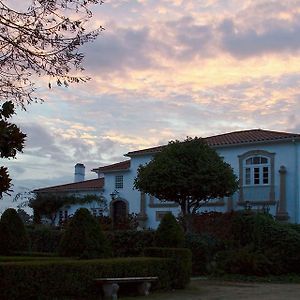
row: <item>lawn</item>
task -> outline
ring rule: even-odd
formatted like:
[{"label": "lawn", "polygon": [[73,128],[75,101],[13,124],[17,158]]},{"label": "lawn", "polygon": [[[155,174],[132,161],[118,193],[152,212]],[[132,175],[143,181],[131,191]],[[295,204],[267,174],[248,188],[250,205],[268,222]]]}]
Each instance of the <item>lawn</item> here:
[{"label": "lawn", "polygon": [[[299,300],[300,288],[300,284],[282,283],[257,283],[210,280],[197,280],[192,280],[190,285],[184,290],[178,290],[166,292],[155,292],[149,295],[146,299],[149,300],[157,300],[161,299],[166,300],[210,300],[231,300],[233,299],[254,300],[258,299],[263,300],[280,300],[284,299],[295,300]],[[121,299],[128,300],[141,300],[146,298],[144,297],[127,297]]]}]

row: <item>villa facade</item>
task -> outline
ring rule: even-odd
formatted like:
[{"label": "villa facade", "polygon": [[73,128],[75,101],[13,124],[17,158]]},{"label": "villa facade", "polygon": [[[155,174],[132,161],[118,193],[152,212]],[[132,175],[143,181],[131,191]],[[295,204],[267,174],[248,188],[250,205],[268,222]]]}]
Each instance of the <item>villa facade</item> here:
[{"label": "villa facade", "polygon": [[[279,220],[300,223],[300,195],[299,191],[300,183],[299,169],[300,147],[300,134],[272,131],[257,129],[238,131],[204,138],[208,145],[215,149],[233,169],[239,180],[240,189],[232,196],[221,199],[213,199],[201,207],[200,211],[218,211],[223,212],[243,209],[248,206],[255,210],[267,210]],[[128,159],[111,165],[98,167],[91,170],[97,174],[98,179],[86,181],[82,180],[84,175],[84,166],[80,164],[75,173],[75,178],[77,182],[65,185],[34,190],[38,193],[45,192],[88,194],[86,193],[96,193],[103,196],[108,202],[108,214],[114,219],[133,213],[137,214],[139,222],[141,228],[156,228],[164,214],[171,212],[175,215],[180,214],[180,207],[174,202],[161,202],[150,195],[145,194],[133,188],[133,183],[136,176],[138,167],[148,163],[164,146],[150,148],[130,152],[124,155]],[[64,214],[69,215],[73,214],[78,207],[74,206],[64,210]],[[89,207],[90,209],[95,211],[96,207]]]}]

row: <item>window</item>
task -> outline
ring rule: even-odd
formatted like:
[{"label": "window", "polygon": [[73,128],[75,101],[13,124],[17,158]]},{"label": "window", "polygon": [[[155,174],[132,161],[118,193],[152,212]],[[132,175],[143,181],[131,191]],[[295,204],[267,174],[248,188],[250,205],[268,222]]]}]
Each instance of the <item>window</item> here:
[{"label": "window", "polygon": [[264,150],[257,149],[248,151],[238,156],[239,162],[239,174],[240,186],[238,194],[239,203],[244,205],[245,201],[253,201],[257,203],[267,201],[275,201],[274,169],[275,161],[275,157],[276,153],[269,152]]},{"label": "window", "polygon": [[60,210],[59,213],[59,224],[63,223],[64,221],[68,219],[68,211],[66,210]]},{"label": "window", "polygon": [[247,158],[244,162],[244,184],[245,186],[256,185],[269,185],[270,183],[270,162],[269,158],[262,156],[252,156],[254,157]]},{"label": "window", "polygon": [[103,209],[101,208],[91,208],[92,214],[96,217],[104,215],[103,214]]},{"label": "window", "polygon": [[123,175],[118,175],[116,176],[115,177],[115,188],[118,189],[122,189],[123,187]]}]

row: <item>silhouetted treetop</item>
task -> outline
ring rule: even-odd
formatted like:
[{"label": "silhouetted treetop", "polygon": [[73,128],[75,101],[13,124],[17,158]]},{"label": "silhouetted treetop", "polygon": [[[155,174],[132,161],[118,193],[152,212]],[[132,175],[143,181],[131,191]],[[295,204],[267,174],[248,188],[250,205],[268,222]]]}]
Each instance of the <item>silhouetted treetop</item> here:
[{"label": "silhouetted treetop", "polygon": [[[89,78],[75,76],[70,73],[83,69],[81,65],[83,54],[78,51],[79,46],[95,39],[103,29],[101,26],[91,31],[86,31],[87,21],[92,17],[92,13],[89,7],[92,4],[102,4],[104,1],[96,0],[33,0],[25,10],[13,8],[8,6],[6,1],[0,1],[0,101],[5,101],[9,99],[18,104],[23,105],[39,99],[32,94],[35,90],[35,85],[33,81],[33,76],[46,75],[53,78],[58,85],[63,85],[68,86],[68,83],[84,81]],[[19,7],[24,7],[24,2],[22,1]]]}]

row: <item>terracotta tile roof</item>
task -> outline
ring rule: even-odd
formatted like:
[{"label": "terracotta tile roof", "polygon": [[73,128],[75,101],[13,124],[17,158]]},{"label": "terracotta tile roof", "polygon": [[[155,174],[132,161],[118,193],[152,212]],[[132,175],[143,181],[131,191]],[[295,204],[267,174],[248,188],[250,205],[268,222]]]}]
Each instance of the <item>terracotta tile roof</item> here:
[{"label": "terracotta tile roof", "polygon": [[105,166],[93,169],[92,170],[93,172],[102,173],[114,171],[119,171],[128,170],[130,167],[130,160],[125,160],[127,161],[124,161],[110,165]]},{"label": "terracotta tile roof", "polygon": [[[296,139],[300,139],[300,134],[289,133],[285,132],[272,131],[259,129],[250,129],[252,130],[237,131],[203,138],[210,146],[214,147],[231,146],[245,144],[260,143],[264,142],[285,141]],[[146,149],[129,152],[125,155],[130,157],[132,156],[147,154],[153,154],[161,151],[165,146],[159,146]]]},{"label": "terracotta tile roof", "polygon": [[296,138],[300,138],[300,134],[289,133],[285,132],[272,131],[259,129],[254,129],[250,130],[238,131],[209,137],[205,138],[205,139],[210,146],[220,146],[229,145],[244,144],[248,144],[260,142],[278,141],[291,140]]},{"label": "terracotta tile roof", "polygon": [[45,192],[72,192],[76,191],[93,190],[101,190],[104,186],[104,178],[99,178],[95,179],[89,180],[79,182],[66,184],[48,187],[39,189],[35,189],[34,192],[42,193]]}]

